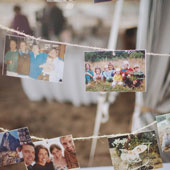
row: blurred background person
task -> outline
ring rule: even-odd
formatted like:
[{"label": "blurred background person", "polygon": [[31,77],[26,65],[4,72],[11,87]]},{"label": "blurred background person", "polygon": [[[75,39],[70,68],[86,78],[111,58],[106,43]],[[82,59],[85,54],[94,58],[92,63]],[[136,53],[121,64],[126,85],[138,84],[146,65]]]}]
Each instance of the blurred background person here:
[{"label": "blurred background person", "polygon": [[19,5],[15,5],[13,9],[15,14],[15,15],[12,22],[11,27],[12,28],[21,32],[23,32],[29,35],[33,35],[33,32],[30,26],[29,22],[27,18],[27,16],[23,15],[21,11],[21,7]]},{"label": "blurred background person", "polygon": [[41,26],[41,36],[46,39],[59,39],[59,36],[61,32],[62,32],[64,28],[66,23],[66,19],[64,18],[62,10],[59,8],[55,2],[47,2],[47,3],[43,9],[39,11],[36,12],[36,18],[37,22],[40,22]]}]

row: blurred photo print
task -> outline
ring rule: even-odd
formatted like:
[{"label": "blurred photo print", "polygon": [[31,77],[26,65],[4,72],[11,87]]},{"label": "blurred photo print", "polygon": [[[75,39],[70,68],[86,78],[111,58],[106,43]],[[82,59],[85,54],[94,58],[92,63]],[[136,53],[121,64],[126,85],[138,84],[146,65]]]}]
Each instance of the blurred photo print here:
[{"label": "blurred photo print", "polygon": [[23,154],[22,153],[22,147],[25,145],[32,143],[32,141],[30,137],[28,128],[23,128],[19,129],[6,132],[0,133],[0,167],[2,167],[19,163],[24,162]]},{"label": "blurred photo print", "polygon": [[4,166],[6,167],[1,168],[1,170],[27,170],[25,166],[24,162],[20,162],[22,163],[15,164],[8,166]]},{"label": "blurred photo print", "polygon": [[6,37],[4,56],[3,74],[9,76],[24,78],[27,78],[37,80],[41,80],[58,83],[63,81],[64,61],[65,49],[65,45],[51,43],[47,43],[43,41],[35,41],[35,40],[24,37],[8,35]]},{"label": "blurred photo print", "polygon": [[168,114],[167,114],[156,116],[157,124],[158,131],[161,147],[163,152],[170,152],[170,113]]},{"label": "blurred photo print", "polygon": [[38,142],[34,142],[35,154],[35,158],[32,168],[34,170],[64,170],[75,169],[79,169],[79,164],[77,159],[76,154],[74,143],[71,135],[67,135],[69,136],[65,136],[57,138],[46,140]]},{"label": "blurred photo print", "polygon": [[105,2],[111,1],[113,0],[94,0],[94,3]]},{"label": "blurred photo print", "polygon": [[141,170],[158,169],[163,167],[161,158],[158,146],[157,139],[156,135],[154,131],[150,131],[148,132],[144,132],[136,134],[127,135],[119,137],[109,138],[108,137],[110,152],[112,163],[114,167],[114,170]]},{"label": "blurred photo print", "polygon": [[85,52],[85,75],[86,91],[100,91],[109,92],[113,91],[128,92],[145,92],[146,90],[146,69],[145,50],[120,50],[115,51],[103,51],[89,52]]}]

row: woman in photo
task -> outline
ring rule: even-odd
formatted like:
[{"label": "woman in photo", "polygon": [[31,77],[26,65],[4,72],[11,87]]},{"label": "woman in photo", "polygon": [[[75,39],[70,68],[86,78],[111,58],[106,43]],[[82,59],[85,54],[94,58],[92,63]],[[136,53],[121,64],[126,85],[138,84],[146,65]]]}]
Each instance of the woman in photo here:
[{"label": "woman in photo", "polygon": [[54,144],[50,146],[50,152],[53,156],[53,164],[55,168],[55,170],[68,170],[67,165],[65,158],[62,154],[62,150],[58,145]]},{"label": "woman in photo", "polygon": [[35,148],[35,160],[36,164],[33,166],[33,170],[55,170],[53,164],[50,159],[49,157],[49,153],[47,148],[42,145],[37,145]]}]

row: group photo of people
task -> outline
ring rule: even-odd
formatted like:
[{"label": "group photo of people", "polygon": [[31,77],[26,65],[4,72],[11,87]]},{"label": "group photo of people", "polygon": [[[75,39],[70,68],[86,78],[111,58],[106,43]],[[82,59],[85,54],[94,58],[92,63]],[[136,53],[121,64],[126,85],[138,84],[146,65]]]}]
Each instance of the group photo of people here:
[{"label": "group photo of people", "polygon": [[70,134],[69,136],[65,136],[58,138],[51,139],[38,142],[35,142],[31,144],[23,145],[22,150],[23,155],[25,164],[28,170],[62,170],[75,169],[79,168],[79,165],[76,157],[76,153],[75,148],[72,137]]},{"label": "group photo of people", "polygon": [[86,91],[123,91],[127,92],[140,91],[144,92],[145,90],[145,86],[146,80],[145,82],[146,75],[145,77],[146,72],[145,67],[146,62],[145,61],[145,51],[139,50],[126,50],[124,51],[108,51],[90,52],[86,52],[85,55],[85,75]]},{"label": "group photo of people", "polygon": [[48,43],[31,39],[25,37],[9,35],[10,36],[6,36],[5,49],[4,53],[4,57],[3,74],[6,75],[15,77],[28,78],[36,80],[42,80],[52,82],[62,82],[63,80],[64,65],[65,45]]}]

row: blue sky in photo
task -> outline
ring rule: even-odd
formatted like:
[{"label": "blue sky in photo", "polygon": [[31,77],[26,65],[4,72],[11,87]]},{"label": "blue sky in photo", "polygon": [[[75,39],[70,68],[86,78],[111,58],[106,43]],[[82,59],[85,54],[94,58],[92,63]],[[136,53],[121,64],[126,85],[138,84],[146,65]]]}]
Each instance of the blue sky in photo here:
[{"label": "blue sky in photo", "polygon": [[[17,139],[19,139],[18,132],[18,130],[13,130],[8,132]],[[1,133],[0,134],[0,143],[1,143],[4,133],[5,132]]]}]

